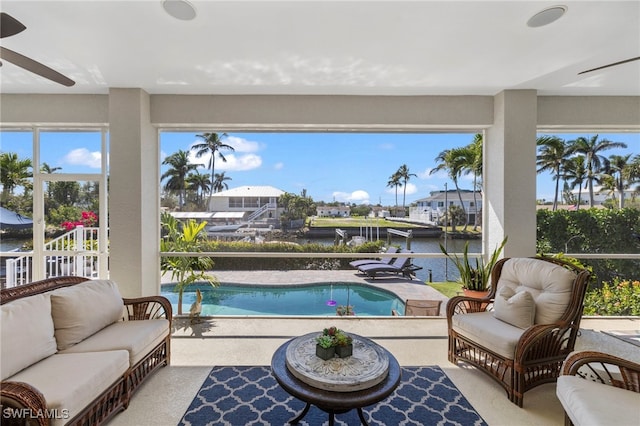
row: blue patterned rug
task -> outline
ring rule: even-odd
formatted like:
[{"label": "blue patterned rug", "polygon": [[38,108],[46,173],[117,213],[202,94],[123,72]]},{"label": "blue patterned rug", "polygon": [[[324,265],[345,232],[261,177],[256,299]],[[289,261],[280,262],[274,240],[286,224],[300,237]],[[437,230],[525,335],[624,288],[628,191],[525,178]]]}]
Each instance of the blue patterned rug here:
[{"label": "blue patterned rug", "polygon": [[[279,426],[284,425],[302,411],[306,404],[285,392],[272,376],[270,367],[214,367],[184,415],[179,426],[222,425],[237,426],[260,425]],[[402,382],[394,393],[384,401],[363,409],[365,417],[371,425],[393,426],[398,425],[486,425],[486,423],[455,386],[439,366],[424,367],[402,367]],[[328,425],[328,414],[313,406],[298,425],[307,426]],[[361,425],[356,410],[335,416],[335,425]]]}]

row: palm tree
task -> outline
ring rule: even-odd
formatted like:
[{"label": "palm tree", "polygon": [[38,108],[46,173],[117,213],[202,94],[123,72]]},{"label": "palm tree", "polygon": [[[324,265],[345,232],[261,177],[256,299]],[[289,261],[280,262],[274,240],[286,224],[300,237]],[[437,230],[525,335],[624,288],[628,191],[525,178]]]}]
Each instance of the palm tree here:
[{"label": "palm tree", "polygon": [[[161,269],[163,273],[171,272],[171,279],[176,281],[175,289],[178,293],[178,315],[182,315],[182,303],[184,290],[187,286],[195,283],[204,282],[214,287],[219,286],[219,280],[215,276],[208,273],[214,266],[213,258],[206,256],[162,256],[161,261]],[[180,227],[178,221],[168,213],[162,213],[161,218],[161,223],[165,236],[160,242],[160,251],[165,252],[201,252],[205,247],[207,238],[205,230],[206,222],[197,223],[192,218]]]},{"label": "palm tree", "polygon": [[387,183],[387,187],[394,187],[395,189],[395,204],[396,210],[397,212],[398,202],[398,187],[401,186],[401,177],[398,173],[397,171],[392,175],[391,175],[388,182]]},{"label": "palm tree", "polygon": [[[627,178],[630,183],[640,183],[640,154],[634,157],[627,168],[625,174]],[[635,193],[640,193],[640,185],[635,188]]]},{"label": "palm tree", "polygon": [[179,204],[181,210],[184,204],[186,185],[186,178],[189,173],[197,169],[197,165],[189,163],[188,152],[180,150],[175,153],[165,158],[162,164],[172,166],[161,176],[161,180],[168,179],[164,188],[168,190],[178,191],[179,197]]},{"label": "palm tree", "polygon": [[616,191],[619,195],[618,206],[620,209],[624,208],[624,193],[625,189],[629,188],[631,183],[627,178],[628,173],[626,170],[631,167],[630,161],[631,153],[623,156],[619,155],[613,155],[609,156],[605,173],[613,179],[614,195]]},{"label": "palm tree", "polygon": [[[191,147],[191,150],[195,151],[196,157],[199,158],[206,154],[210,154],[209,163],[207,167],[211,170],[211,182],[215,182],[215,162],[216,154],[223,162],[227,161],[226,157],[222,154],[221,150],[236,151],[233,147],[223,142],[222,139],[228,136],[225,132],[220,135],[216,133],[204,133],[196,135],[196,137],[202,138],[203,142],[195,144]],[[212,185],[208,196],[212,195],[214,187]]]},{"label": "palm tree", "polygon": [[460,162],[462,174],[472,173],[473,177],[473,196],[475,211],[474,230],[476,230],[478,225],[477,216],[478,211],[477,192],[481,185],[478,183],[478,179],[482,177],[483,157],[483,135],[480,133],[474,135],[473,141],[468,145],[462,148],[457,149],[457,155]]},{"label": "palm tree", "polygon": [[187,187],[188,189],[196,191],[196,196],[198,204],[202,207],[204,199],[204,194],[209,191],[211,186],[211,182],[209,176],[202,174],[196,170],[188,175],[186,179]]},{"label": "palm tree", "polygon": [[[43,162],[40,168],[40,172],[42,173],[49,174],[55,173],[57,171],[63,169],[60,167],[52,167],[47,164],[49,163]],[[51,182],[47,182],[47,196],[50,200],[52,197],[52,193]]]},{"label": "palm tree", "polygon": [[602,170],[603,165],[607,160],[600,152],[615,148],[627,148],[627,144],[620,142],[616,142],[605,139],[598,140],[598,134],[588,139],[584,137],[579,137],[575,140],[569,141],[571,152],[585,155],[587,168],[587,183],[589,191],[589,206],[593,208],[594,202],[594,198],[593,185],[594,181],[599,183],[599,174]]},{"label": "palm tree", "polygon": [[228,189],[228,184],[225,182],[233,179],[230,177],[225,176],[225,172],[221,172],[223,173],[216,173],[215,176],[212,186],[213,186],[213,191],[216,192],[220,192],[224,190]]},{"label": "palm tree", "polygon": [[578,186],[578,194],[576,206],[576,210],[580,208],[581,202],[582,184],[587,180],[586,158],[581,155],[569,158],[564,164],[564,177],[568,182],[570,188],[573,189]]},{"label": "palm tree", "polygon": [[47,164],[49,163],[43,162],[40,168],[41,173],[50,174],[54,173],[57,171],[63,169],[60,167],[52,167]]},{"label": "palm tree", "polygon": [[417,177],[417,175],[413,173],[410,173],[408,168],[406,164],[402,164],[396,173],[402,181],[403,191],[403,212],[405,208],[406,192],[406,190],[407,184],[411,177]]},{"label": "palm tree", "polygon": [[28,179],[32,177],[32,173],[28,170],[32,167],[31,159],[19,159],[17,153],[0,153],[0,184],[2,184],[2,200],[6,201],[8,196],[13,195],[14,189],[20,186],[26,187],[30,184]]},{"label": "palm tree", "polygon": [[537,139],[537,146],[539,147],[536,164],[538,168],[537,173],[549,171],[553,175],[553,179],[556,181],[553,205],[552,210],[557,211],[559,191],[559,184],[563,169],[563,165],[572,152],[567,145],[564,140],[556,136],[542,136]]},{"label": "palm tree", "polygon": [[456,149],[448,149],[441,152],[438,155],[435,159],[439,164],[429,172],[432,174],[442,170],[446,171],[448,176],[453,181],[460,202],[461,210],[465,218],[465,230],[468,225],[468,218],[461,195],[461,192],[458,184],[458,180],[462,173],[463,167],[463,156],[460,148]]}]

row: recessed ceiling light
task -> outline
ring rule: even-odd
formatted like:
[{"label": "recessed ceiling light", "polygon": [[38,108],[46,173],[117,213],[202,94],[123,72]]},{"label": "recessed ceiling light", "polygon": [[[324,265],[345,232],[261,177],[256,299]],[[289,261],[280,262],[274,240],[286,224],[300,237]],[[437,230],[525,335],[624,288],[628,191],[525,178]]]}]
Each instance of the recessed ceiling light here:
[{"label": "recessed ceiling light", "polygon": [[164,9],[168,14],[177,19],[184,20],[193,20],[196,16],[196,10],[192,4],[185,0],[163,0],[162,5]]},{"label": "recessed ceiling light", "polygon": [[562,17],[567,10],[567,6],[561,5],[557,5],[545,9],[539,12],[533,16],[527,21],[527,25],[534,28],[544,26],[552,23]]}]

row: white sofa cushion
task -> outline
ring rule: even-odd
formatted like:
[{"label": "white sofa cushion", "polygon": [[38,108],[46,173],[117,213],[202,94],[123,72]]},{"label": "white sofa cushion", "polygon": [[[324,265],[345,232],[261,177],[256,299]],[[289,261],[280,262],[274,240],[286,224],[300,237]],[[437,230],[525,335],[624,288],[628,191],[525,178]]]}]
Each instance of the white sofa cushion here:
[{"label": "white sofa cushion", "polygon": [[504,287],[499,290],[494,302],[494,316],[498,319],[520,328],[525,329],[533,325],[535,318],[535,301],[529,292],[525,290],[516,293],[511,287]]},{"label": "white sofa cushion", "polygon": [[563,375],[558,378],[556,393],[565,411],[575,426],[587,425],[591,426],[628,425],[640,425],[640,393],[635,392],[595,382],[571,375]]},{"label": "white sofa cushion", "polygon": [[129,367],[129,357],[127,351],[107,351],[101,352],[70,354],[56,354],[41,361],[13,376],[8,380],[25,382],[35,387],[44,395],[49,410],[57,410],[58,417],[63,417],[62,413],[68,413],[68,418],[57,418],[51,424],[55,426],[62,425],[75,416],[114,383],[122,377]]},{"label": "white sofa cushion", "polygon": [[55,336],[59,350],[63,350],[81,341],[107,326],[122,319],[124,306],[123,301],[116,284],[109,280],[92,280],[76,285],[56,290],[51,293],[51,302],[53,322],[55,327]]},{"label": "white sofa cushion", "polygon": [[452,315],[452,327],[454,331],[487,348],[509,359],[514,359],[515,355],[515,349],[519,339],[524,332],[524,330],[509,324],[494,317],[493,312],[479,312],[460,315]]},{"label": "white sofa cushion", "polygon": [[130,359],[130,365],[133,366],[145,356],[169,334],[169,321],[165,319],[151,319],[153,320],[130,321],[121,321],[110,325],[79,343],[59,353],[73,353],[103,351],[114,350],[128,350]]},{"label": "white sofa cushion", "polygon": [[523,290],[530,292],[536,303],[535,324],[549,324],[558,321],[565,312],[571,298],[572,288],[576,275],[573,271],[556,264],[533,258],[511,258],[504,263],[498,283],[498,288],[509,287],[517,293]]},{"label": "white sofa cushion", "polygon": [[54,354],[56,350],[56,341],[54,335],[54,326],[51,315],[51,306],[49,294],[40,294],[13,301],[1,306],[1,328],[2,344],[0,350],[0,375],[2,380],[39,361]]}]

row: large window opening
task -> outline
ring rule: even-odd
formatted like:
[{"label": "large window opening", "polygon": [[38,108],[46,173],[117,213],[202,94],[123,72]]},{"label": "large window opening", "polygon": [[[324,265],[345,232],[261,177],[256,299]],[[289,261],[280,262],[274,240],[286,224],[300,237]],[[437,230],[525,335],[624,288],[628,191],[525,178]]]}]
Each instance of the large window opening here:
[{"label": "large window opening", "polygon": [[[52,129],[35,127],[27,129],[2,129],[0,136],[2,143],[2,193],[1,198],[3,210],[2,238],[0,245],[2,256],[2,268],[0,276],[3,286],[11,286],[49,277],[65,275],[79,275],[96,278],[108,276],[107,187],[107,129]],[[29,223],[22,227],[4,223],[6,211],[27,218]]]},{"label": "large window opening", "polygon": [[[541,253],[563,253],[566,257],[578,259],[583,265],[592,269],[595,277],[591,284],[585,309],[586,314],[613,315],[637,315],[640,311],[635,302],[640,294],[640,195],[640,133],[599,134],[595,133],[559,133],[539,135],[537,160],[538,180],[537,221],[537,251]],[[590,297],[599,299],[590,302]]]},{"label": "large window opening", "polygon": [[[223,252],[240,250],[233,247],[234,241],[257,243],[276,241],[282,243],[283,259],[270,258],[258,263],[261,267],[277,269],[326,267],[326,262],[302,258],[294,261],[288,255],[292,244],[303,246],[314,244],[325,249],[315,249],[327,257],[368,243],[368,251],[376,251],[389,243],[414,252],[417,277],[422,280],[444,280],[446,274],[455,272],[446,268],[439,247],[443,233],[466,233],[467,239],[449,239],[448,244],[457,250],[468,240],[474,252],[481,252],[482,220],[481,169],[472,164],[474,154],[481,155],[483,150],[472,151],[476,133],[450,133],[428,134],[396,133],[228,133],[203,130],[199,132],[160,131],[161,153],[161,208],[176,218],[206,221],[205,231],[213,242],[208,248]],[[245,266],[239,258],[216,257],[216,268],[257,268],[251,253],[245,253],[248,259]],[[446,153],[466,149],[467,163],[454,164],[453,156]],[[331,263],[337,268],[347,268],[352,258],[344,257]],[[386,233],[389,228],[412,233],[410,242],[405,236]],[[336,232],[344,230],[347,237],[340,240],[336,247]]]},{"label": "large window opening", "polygon": [[[227,133],[203,130],[199,133],[161,132],[162,166],[162,207],[175,216],[189,217],[188,212],[202,211],[210,214],[205,231],[212,242],[206,249],[220,253],[214,269],[345,269],[351,259],[339,247],[378,242],[383,246],[392,245],[412,249],[416,276],[421,281],[444,281],[457,279],[457,272],[441,253],[441,243],[450,252],[462,252],[468,242],[470,253],[482,253],[482,163],[474,163],[474,141],[482,143],[482,133],[407,134],[353,133]],[[607,157],[601,156],[601,167],[591,171],[591,181],[597,183],[594,206],[585,206],[584,196],[578,204],[575,193],[587,187],[584,180],[577,184],[565,162],[561,174],[550,173],[545,156],[545,134],[539,134],[537,166],[538,253],[550,255],[571,254],[593,268],[599,282],[609,279],[637,280],[638,254],[637,236],[639,232],[637,196],[640,183],[637,168],[640,146],[638,134],[601,134],[601,140],[614,142]],[[256,254],[251,245],[274,239],[301,245],[316,244],[321,246],[319,255],[333,260],[319,263],[311,254],[291,257],[289,248],[269,248],[283,253],[281,258]],[[589,244],[586,236],[575,236],[579,226],[564,219],[562,232],[558,231],[557,209],[573,217],[587,215],[600,221]],[[185,160],[189,171],[184,176],[184,185],[172,188],[177,159]],[[265,187],[280,191],[272,212],[262,208]],[[591,134],[551,135],[557,139],[590,141]],[[625,226],[630,231],[613,238],[605,238],[614,225],[618,229]],[[238,239],[244,244],[242,249],[232,246]],[[557,201],[553,202],[556,184],[559,189]],[[624,192],[626,206],[621,205],[620,196]],[[400,231],[387,237],[389,228]],[[205,139],[215,135],[207,148]],[[413,233],[411,240],[406,238],[407,229]],[[238,257],[235,251],[243,251],[244,259]],[[577,251],[580,239],[585,240]],[[622,170],[625,160],[629,167]]]}]

